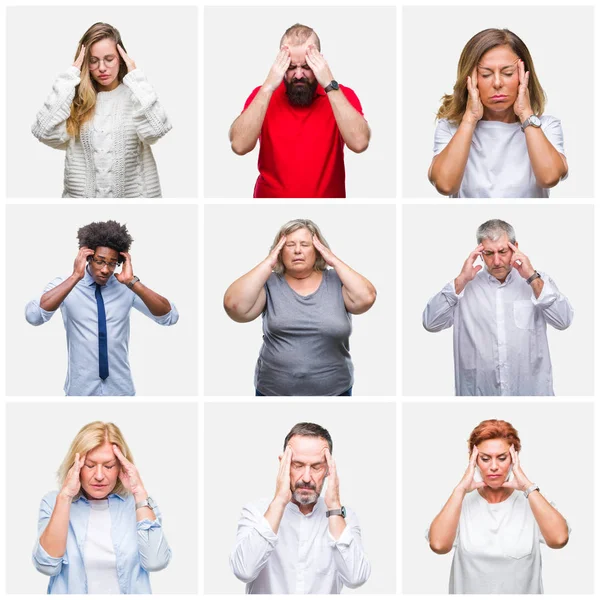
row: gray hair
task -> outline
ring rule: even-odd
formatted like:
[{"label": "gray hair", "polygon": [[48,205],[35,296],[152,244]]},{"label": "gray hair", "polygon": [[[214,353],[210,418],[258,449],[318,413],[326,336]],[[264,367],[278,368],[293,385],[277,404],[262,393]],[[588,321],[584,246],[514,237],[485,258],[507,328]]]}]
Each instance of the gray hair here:
[{"label": "gray hair", "polygon": [[478,227],[476,235],[477,243],[481,244],[484,239],[488,239],[494,241],[500,238],[505,233],[512,244],[516,243],[516,237],[514,229],[509,223],[499,219],[493,219],[488,221],[487,221]]},{"label": "gray hair", "polygon": [[314,437],[323,438],[328,444],[330,453],[333,454],[333,444],[332,439],[328,431],[320,425],[306,422],[303,422],[295,424],[285,438],[283,449],[285,451],[291,438],[296,435]]},{"label": "gray hair", "polygon": [[280,49],[284,44],[285,40],[291,47],[303,45],[313,35],[315,39],[315,45],[318,51],[321,52],[321,46],[319,37],[313,29],[300,23],[296,23],[287,29],[283,35],[280,42]]},{"label": "gray hair", "polygon": [[[323,236],[319,228],[315,223],[308,219],[294,219],[284,224],[275,237],[270,249],[271,252],[279,242],[282,236],[287,235],[301,229],[307,229],[313,236],[316,235],[324,246],[330,249],[329,245]],[[314,267],[314,271],[325,271],[328,266],[319,252],[315,249],[317,258]],[[286,271],[280,253],[278,257],[277,263],[273,270],[276,273],[280,275]]]}]

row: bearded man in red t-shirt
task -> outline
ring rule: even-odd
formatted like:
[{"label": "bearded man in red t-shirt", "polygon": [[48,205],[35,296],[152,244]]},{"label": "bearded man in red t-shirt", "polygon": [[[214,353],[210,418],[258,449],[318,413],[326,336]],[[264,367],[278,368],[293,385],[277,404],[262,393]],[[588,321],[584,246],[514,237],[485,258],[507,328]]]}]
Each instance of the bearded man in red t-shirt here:
[{"label": "bearded man in red t-shirt", "polygon": [[259,175],[254,190],[254,197],[329,198],[346,196],[344,158],[344,145],[357,154],[367,149],[370,138],[370,131],[357,96],[350,88],[338,84],[320,50],[320,39],[310,27],[297,24],[289,28],[282,37],[278,55],[263,85],[255,89],[246,101],[243,112],[233,123],[229,133],[232,149],[237,155],[243,155],[253,150],[260,139],[260,149],[258,163]]}]

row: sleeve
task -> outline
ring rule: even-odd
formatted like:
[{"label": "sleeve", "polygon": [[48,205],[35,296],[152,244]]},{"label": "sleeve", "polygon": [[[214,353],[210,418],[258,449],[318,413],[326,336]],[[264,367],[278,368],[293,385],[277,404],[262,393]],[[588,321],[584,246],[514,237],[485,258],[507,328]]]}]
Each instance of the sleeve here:
[{"label": "sleeve", "polygon": [[364,117],[364,115],[361,104],[356,94],[353,90],[349,88],[344,86],[339,86],[348,101],[359,114]]},{"label": "sleeve", "polygon": [[337,571],[344,585],[352,589],[357,588],[362,585],[368,580],[371,570],[371,565],[363,549],[360,526],[357,517],[352,511],[348,511],[346,518],[346,526],[340,537],[336,541],[328,531],[331,548],[332,546]]},{"label": "sleeve", "polygon": [[433,153],[435,157],[444,150],[454,135],[455,131],[452,127],[447,119],[440,119],[437,124],[434,136],[434,144]]},{"label": "sleeve", "polygon": [[246,110],[252,102],[260,90],[260,86],[255,88],[247,99],[244,105],[243,110],[242,112]]},{"label": "sleeve", "polygon": [[76,67],[70,67],[67,71],[59,75],[53,84],[52,91],[41,110],[37,114],[36,119],[31,129],[34,136],[48,146],[58,149],[66,149],[70,138],[66,128],[66,122],[70,114],[70,109],[75,93],[75,89],[80,81],[80,70]]},{"label": "sleeve", "polygon": [[438,332],[452,326],[454,321],[454,312],[459,301],[464,295],[465,290],[457,295],[455,290],[454,281],[451,281],[437,294],[429,300],[424,310],[422,318],[423,325],[426,330],[430,332]]},{"label": "sleeve", "polygon": [[533,304],[541,310],[546,323],[559,330],[563,330],[569,327],[573,319],[574,311],[567,298],[561,294],[553,280],[549,276],[544,273],[540,273],[544,284],[540,296],[536,299],[533,291],[531,296]]},{"label": "sleeve", "polygon": [[133,121],[139,139],[146,144],[153,144],[171,130],[172,126],[164,109],[158,100],[158,96],[141,69],[136,69],[124,76],[123,83],[131,90],[134,107]]},{"label": "sleeve", "polygon": [[267,520],[257,507],[247,505],[242,508],[242,513],[238,523],[235,546],[229,560],[232,571],[237,578],[246,583],[254,581],[266,564],[278,541],[278,536],[272,530]]},{"label": "sleeve", "polygon": [[[542,116],[542,126],[541,126],[543,133],[557,151],[561,154],[566,157],[564,146],[564,140],[562,127],[560,119],[549,116],[545,118]],[[568,171],[561,180],[562,181],[568,178]]]},{"label": "sleeve", "polygon": [[25,306],[25,317],[28,323],[35,326],[38,326],[43,324],[50,320],[56,311],[47,311],[41,308],[40,304],[41,298],[45,293],[54,288],[65,280],[61,277],[57,277],[47,284],[40,296],[33,299]]},{"label": "sleeve", "polygon": [[164,535],[162,524],[162,514],[157,506],[154,510],[156,519],[153,521],[147,519],[137,522],[137,539],[141,565],[143,569],[149,572],[159,571],[167,567],[171,559],[172,552]]},{"label": "sleeve", "polygon": [[179,318],[178,312],[174,304],[170,303],[171,309],[169,312],[161,316],[156,316],[152,314],[141,298],[132,292],[130,292],[134,295],[133,306],[134,308],[160,325],[169,326],[176,324]]},{"label": "sleeve", "polygon": [[54,508],[54,502],[51,501],[52,495],[46,495],[42,500],[40,506],[38,522],[38,531],[37,540],[32,555],[33,562],[36,569],[43,574],[50,576],[57,576],[61,571],[63,564],[69,564],[65,554],[63,557],[51,557],[44,549],[41,545],[39,539],[47,526]]}]

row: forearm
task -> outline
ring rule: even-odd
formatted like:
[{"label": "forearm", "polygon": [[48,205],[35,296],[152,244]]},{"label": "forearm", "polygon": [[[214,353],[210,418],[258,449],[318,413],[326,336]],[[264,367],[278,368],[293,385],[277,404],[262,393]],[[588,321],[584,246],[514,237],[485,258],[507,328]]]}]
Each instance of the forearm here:
[{"label": "forearm", "polygon": [[51,312],[57,310],[68,295],[70,293],[80,280],[77,276],[72,275],[57,286],[46,292],[42,296],[40,300],[40,306],[43,310]]},{"label": "forearm", "polygon": [[334,90],[328,93],[328,96],[338,128],[346,146],[354,152],[359,153],[367,149],[370,139],[370,129],[365,119],[349,102],[341,90]]},{"label": "forearm", "polygon": [[423,312],[422,321],[424,328],[428,331],[433,332],[437,332],[452,326],[454,318],[454,312],[459,301],[455,293],[455,282],[448,284],[437,294],[429,300]]},{"label": "forearm", "polygon": [[456,488],[446,503],[441,511],[435,518],[430,526],[429,535],[429,541],[431,549],[438,554],[443,554],[447,553],[451,550],[456,537],[461,511],[463,501],[466,494],[463,490]]},{"label": "forearm", "polygon": [[346,522],[344,518],[340,515],[336,515],[328,517],[328,525],[329,531],[332,537],[337,541],[340,537],[344,531],[346,527]]},{"label": "forearm", "polygon": [[569,538],[568,527],[565,519],[542,495],[539,491],[535,491],[529,494],[528,500],[534,516],[544,539],[549,547],[556,549],[564,547],[567,543]]},{"label": "forearm", "polygon": [[537,300],[540,296],[542,292],[544,286],[544,282],[542,278],[537,278],[530,284],[532,289],[532,292]]},{"label": "forearm", "polygon": [[529,126],[524,131],[529,156],[537,184],[541,187],[547,189],[553,187],[558,184],[562,177],[566,176],[567,169],[564,161],[561,155],[554,147],[547,138],[541,128]]},{"label": "forearm", "polygon": [[270,264],[264,261],[249,272],[232,283],[226,291],[224,297],[224,307],[227,313],[234,321],[243,322],[249,320],[250,315],[254,318],[259,315],[251,315],[252,310],[256,305],[263,290],[264,286],[272,272],[272,268]]},{"label": "forearm", "polygon": [[160,317],[168,314],[171,310],[171,305],[169,301],[146,286],[139,281],[133,285],[132,290],[144,303],[153,316]]},{"label": "forearm", "polygon": [[268,87],[263,85],[247,109],[235,120],[230,129],[229,136],[233,152],[239,155],[243,155],[254,149],[258,140],[266,113],[273,91]]},{"label": "forearm", "polygon": [[277,534],[282,519],[284,514],[287,503],[281,501],[276,498],[271,502],[264,515],[265,518],[269,524],[273,532]]},{"label": "forearm", "polygon": [[434,159],[430,168],[429,179],[439,193],[443,195],[448,196],[456,194],[460,188],[469,155],[472,140],[476,125],[477,124],[463,119],[456,132],[448,144]]},{"label": "forearm", "polygon": [[[152,521],[156,520],[156,516],[153,510],[147,506],[140,508],[136,509],[136,521],[138,522],[142,521],[146,519]],[[145,501],[149,496],[144,488],[138,490],[133,494],[134,498],[136,504]]]},{"label": "forearm", "polygon": [[345,308],[354,314],[359,314],[367,311],[372,306],[375,301],[377,292],[372,283],[340,260],[336,259],[332,265],[344,286],[345,296],[350,305]]},{"label": "forearm", "polygon": [[41,546],[51,557],[60,558],[65,554],[66,549],[70,512],[72,498],[59,493],[50,519],[46,528],[40,537],[39,541]]}]

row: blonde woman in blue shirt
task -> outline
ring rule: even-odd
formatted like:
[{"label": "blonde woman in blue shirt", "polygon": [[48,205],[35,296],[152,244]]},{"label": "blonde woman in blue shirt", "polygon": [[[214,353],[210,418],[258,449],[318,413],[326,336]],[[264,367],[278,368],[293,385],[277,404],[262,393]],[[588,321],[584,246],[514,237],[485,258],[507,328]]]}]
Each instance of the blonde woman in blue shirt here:
[{"label": "blonde woman in blue shirt", "polygon": [[73,593],[86,594],[151,593],[149,572],[164,569],[170,561],[171,551],[163,533],[161,515],[157,506],[147,493],[130,451],[118,427],[113,424],[98,421],[85,425],[74,439],[58,473],[60,490],[48,493],[41,502],[38,526],[38,540],[33,552],[33,561],[37,570],[50,576],[48,594]]}]

